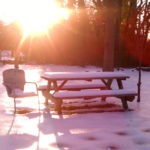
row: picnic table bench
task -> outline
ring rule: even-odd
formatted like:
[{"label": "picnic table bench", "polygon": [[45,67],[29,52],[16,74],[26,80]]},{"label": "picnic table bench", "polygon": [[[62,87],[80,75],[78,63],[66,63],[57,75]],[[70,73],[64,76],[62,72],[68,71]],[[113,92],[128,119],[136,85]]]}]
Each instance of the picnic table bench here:
[{"label": "picnic table bench", "polygon": [[[95,83],[78,84],[71,83],[73,84],[66,84],[62,86],[61,90],[69,90],[76,91],[84,89],[103,89],[107,87],[103,84]],[[43,91],[42,92],[44,96],[44,91],[45,93],[47,89],[47,85],[45,84],[41,85],[39,85],[38,88],[39,91]],[[54,90],[55,88],[53,84],[50,88],[50,90]],[[57,85],[60,86],[60,85],[61,84]]]},{"label": "picnic table bench", "polygon": [[[127,101],[133,101],[135,97],[137,94],[137,92],[130,90],[124,89],[122,80],[123,81],[130,77],[129,76],[122,73],[116,72],[46,72],[40,77],[48,81],[47,85],[41,86],[40,85],[38,89],[42,91],[44,96],[45,96],[46,104],[48,104],[48,99],[52,100],[55,104],[55,108],[58,113],[61,114],[61,109],[62,103],[64,99],[75,99],[79,98],[88,99],[100,97],[104,99],[107,97],[116,97],[120,99],[124,110],[128,110],[128,105]],[[75,82],[72,83],[74,84],[69,84],[66,82],[71,81],[82,81],[82,80],[86,81],[90,81],[86,84],[79,84]],[[112,86],[112,81],[116,81],[117,85],[117,89],[113,89]],[[96,80],[100,83],[94,83],[91,81]]]}]

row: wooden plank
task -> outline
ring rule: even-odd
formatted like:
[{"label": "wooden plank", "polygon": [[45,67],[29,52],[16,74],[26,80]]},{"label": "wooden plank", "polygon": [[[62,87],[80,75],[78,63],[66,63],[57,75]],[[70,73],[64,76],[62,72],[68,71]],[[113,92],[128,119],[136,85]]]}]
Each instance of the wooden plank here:
[{"label": "wooden plank", "polygon": [[64,98],[65,99],[73,99],[82,98],[87,99],[101,97],[101,98],[110,97],[115,97],[120,98],[121,102],[122,102],[122,106],[124,110],[128,110],[128,106],[127,101],[133,101],[135,97],[136,95],[137,97],[137,92],[129,90],[121,89],[117,90],[89,90],[73,91],[58,91],[53,94],[51,98],[54,100],[56,107],[55,105],[56,110],[58,113],[59,114],[63,113],[61,111],[61,106]]},{"label": "wooden plank", "polygon": [[[107,87],[103,84],[93,83],[86,83],[84,84],[65,84],[62,88],[62,90],[74,90],[89,89],[103,89]],[[38,88],[38,90],[43,91],[47,89],[47,85],[39,85]],[[52,86],[51,89],[52,90],[55,88]]]},{"label": "wooden plank", "polygon": [[99,79],[124,79],[124,80],[128,78],[129,78],[129,76],[123,73],[117,72],[46,72],[40,77],[45,79],[48,80],[84,80]]},{"label": "wooden plank", "polygon": [[54,93],[53,97],[55,98],[68,99],[83,98],[89,98],[104,97],[119,97],[132,96],[136,96],[137,94],[137,92],[129,90],[121,89],[117,90],[90,90],[74,91],[59,91]]}]

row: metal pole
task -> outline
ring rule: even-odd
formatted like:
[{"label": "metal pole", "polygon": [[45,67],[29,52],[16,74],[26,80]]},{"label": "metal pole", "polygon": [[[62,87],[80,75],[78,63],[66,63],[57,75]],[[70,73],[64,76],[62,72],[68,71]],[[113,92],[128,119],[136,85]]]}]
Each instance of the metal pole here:
[{"label": "metal pole", "polygon": [[137,102],[140,102],[141,98],[141,60],[139,60],[138,74],[138,84],[137,82],[138,89],[138,93]]}]

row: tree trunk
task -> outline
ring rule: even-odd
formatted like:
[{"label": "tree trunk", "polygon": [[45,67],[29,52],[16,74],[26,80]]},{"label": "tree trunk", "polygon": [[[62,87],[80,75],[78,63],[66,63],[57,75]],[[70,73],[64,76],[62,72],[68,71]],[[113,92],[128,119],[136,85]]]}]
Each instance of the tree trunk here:
[{"label": "tree trunk", "polygon": [[115,39],[116,23],[116,9],[114,0],[105,0],[105,9],[106,7],[105,14],[106,19],[105,22],[105,34],[104,51],[103,67],[103,71],[113,71],[114,69],[114,55],[115,43]]}]

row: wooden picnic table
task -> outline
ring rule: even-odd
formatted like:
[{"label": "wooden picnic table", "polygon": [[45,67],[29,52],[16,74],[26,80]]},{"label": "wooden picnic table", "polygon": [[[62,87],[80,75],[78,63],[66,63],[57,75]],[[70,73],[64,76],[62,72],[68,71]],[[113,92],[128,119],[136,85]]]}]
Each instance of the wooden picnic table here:
[{"label": "wooden picnic table", "polygon": [[[136,94],[136,92],[126,91],[120,90],[123,89],[124,89],[122,80],[123,81],[130,77],[129,76],[123,73],[117,72],[97,72],[91,71],[93,72],[46,72],[40,77],[42,78],[46,80],[47,80],[47,85],[43,88],[45,88],[45,93],[47,94],[44,94],[46,99],[46,104],[48,104],[48,99],[50,99],[55,102],[58,112],[61,113],[61,109],[62,99],[77,98],[82,98],[87,97],[85,98],[101,97],[103,98],[112,96],[121,97],[121,99],[124,109],[128,109],[127,100],[122,96],[129,96],[131,97],[127,99],[129,100],[133,100],[133,96],[137,95]],[[87,81],[89,81],[87,85],[87,87],[85,83],[84,87],[80,86],[82,84],[75,82],[77,87],[78,86],[81,91],[75,91],[74,93],[74,89],[69,84],[69,87],[64,90],[64,88],[66,85],[67,87],[68,81],[77,81],[82,83],[82,80]],[[102,83],[101,84],[99,88],[101,89],[101,91],[99,90],[96,94],[94,88],[92,88],[89,86],[93,84],[92,83],[93,80],[97,80]],[[117,86],[115,90],[115,92],[112,88],[112,84],[114,80],[117,84]],[[90,92],[86,92],[85,89],[85,86],[86,88],[86,89],[90,89]],[[95,85],[95,89],[99,89],[96,87]],[[84,89],[84,92],[81,90]],[[117,92],[116,90],[117,88],[118,90]],[[68,91],[65,90],[70,90]],[[109,91],[111,90],[112,92]],[[102,85],[103,83],[103,87]],[[118,93],[119,91],[119,95]]]}]

